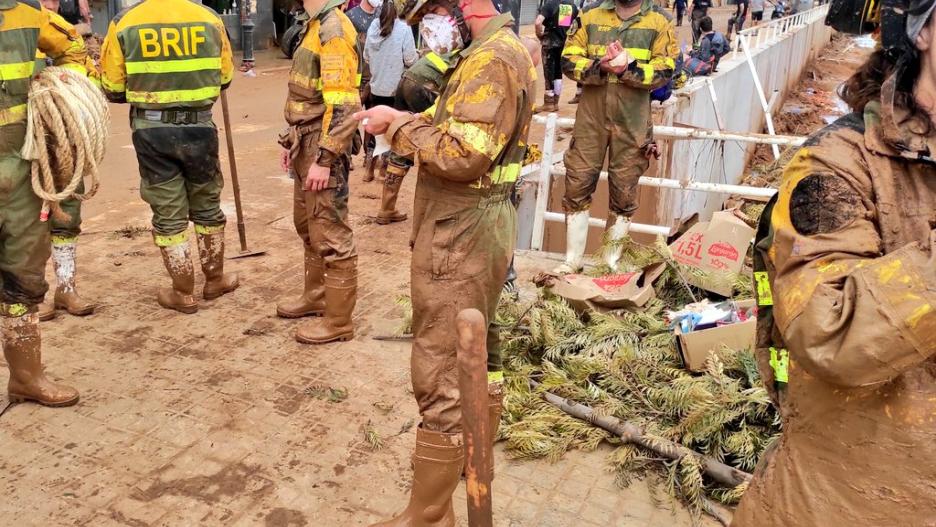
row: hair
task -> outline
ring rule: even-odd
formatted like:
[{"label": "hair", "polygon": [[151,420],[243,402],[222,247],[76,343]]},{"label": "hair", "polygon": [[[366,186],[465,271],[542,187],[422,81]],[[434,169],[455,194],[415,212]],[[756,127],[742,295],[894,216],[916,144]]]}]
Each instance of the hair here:
[{"label": "hair", "polygon": [[386,38],[392,33],[397,17],[397,12],[394,1],[390,0],[384,0],[382,6],[379,18],[380,28],[380,36]]},{"label": "hair", "polygon": [[863,112],[868,103],[881,100],[882,85],[891,75],[898,75],[894,101],[895,106],[906,108],[918,115],[928,115],[928,113],[919,108],[913,97],[913,86],[920,73],[920,54],[915,47],[910,46],[902,57],[895,61],[890,58],[884,50],[880,49],[873,52],[868,59],[839,89],[838,96],[855,112]]},{"label": "hair", "polygon": [[711,18],[707,16],[701,18],[699,23],[701,31],[708,32],[712,31],[713,27],[713,22]]}]

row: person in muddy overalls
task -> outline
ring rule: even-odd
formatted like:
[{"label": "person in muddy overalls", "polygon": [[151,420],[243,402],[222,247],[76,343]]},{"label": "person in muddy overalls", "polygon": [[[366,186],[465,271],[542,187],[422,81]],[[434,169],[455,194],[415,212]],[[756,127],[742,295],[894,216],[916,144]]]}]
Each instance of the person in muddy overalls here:
[{"label": "person in muddy overalls", "polygon": [[[379,106],[357,115],[369,119],[366,129],[375,134],[385,134],[394,152],[414,160],[418,169],[413,224],[413,258],[411,272],[413,319],[412,382],[423,423],[417,428],[413,483],[409,505],[401,514],[379,526],[455,525],[452,495],[464,467],[464,450],[461,438],[461,410],[457,377],[455,319],[461,309],[476,308],[492,321],[511,259],[517,234],[516,211],[509,199],[526,154],[526,141],[533,110],[536,73],[529,53],[511,28],[514,20],[510,14],[499,15],[491,0],[397,0],[399,14],[412,25],[422,22],[423,41],[434,51],[461,49],[459,61],[436,104],[419,115]],[[496,332],[492,326],[488,336],[490,412],[493,427],[500,421],[502,368]]]},{"label": "person in muddy overalls", "polygon": [[41,358],[41,343],[37,308],[49,288],[44,276],[46,263],[50,255],[50,227],[39,219],[43,201],[34,194],[30,182],[30,165],[19,156],[25,140],[29,87],[36,63],[37,50],[50,57],[54,65],[67,67],[85,74],[86,54],[83,41],[72,28],[56,23],[51,13],[34,0],[0,0],[0,78],[0,338],[10,373],[8,389],[10,402],[32,401],[49,406],[69,406],[78,402],[78,390],[51,381],[44,373]]},{"label": "person in muddy overalls", "polygon": [[[565,262],[554,271],[560,275],[581,271],[589,226],[589,210],[604,162],[608,158],[610,213],[608,224],[608,239],[613,242],[621,241],[629,232],[631,216],[637,211],[637,182],[650,165],[644,150],[651,142],[650,92],[668,83],[673,74],[678,53],[672,21],[650,0],[604,0],[601,4],[583,12],[570,29],[562,55],[562,68],[566,76],[585,85],[577,110],[573,138],[565,158],[566,175],[563,208],[566,214],[567,246]],[[622,245],[613,243],[605,255],[606,264],[614,270],[620,259]]]},{"label": "person in muddy overalls", "polygon": [[357,254],[348,217],[350,155],[360,143],[356,142],[358,122],[351,116],[362,107],[359,91],[361,65],[356,44],[357,35],[351,22],[341,10],[342,0],[305,0],[304,6],[311,19],[295,55],[289,77],[289,90],[284,115],[289,127],[280,140],[282,147],[282,169],[291,171],[294,179],[294,224],[304,246],[304,290],[297,298],[281,301],[276,308],[277,315],[285,318],[318,317],[299,325],[295,337],[301,343],[318,344],[354,338],[352,316],[357,296]]},{"label": "person in muddy overalls", "polygon": [[240,283],[237,275],[223,273],[226,218],[220,206],[223,179],[220,167],[218,133],[212,118],[212,105],[233,79],[232,51],[223,23],[215,12],[187,0],[145,0],[114,16],[102,47],[102,88],[110,101],[130,104],[132,139],[141,173],[140,195],[152,208],[153,236],[171,280],[171,287],[159,289],[157,303],[164,308],[188,314],[197,312],[199,306],[194,297],[194,272],[188,235],[189,220],[194,223],[201,266],[205,277],[203,296],[206,300],[217,298],[236,289]]},{"label": "person in muddy overalls", "polygon": [[839,525],[858,527],[933,525],[936,500],[936,214],[936,24],[931,17],[936,1],[926,1],[884,13],[883,49],[878,49],[842,87],[841,95],[853,112],[810,137],[786,168],[778,195],[765,209],[756,243],[755,274],[759,305],[757,356],[760,370],[783,418],[783,437],[765,454],[734,516],[734,527],[773,527]]}]

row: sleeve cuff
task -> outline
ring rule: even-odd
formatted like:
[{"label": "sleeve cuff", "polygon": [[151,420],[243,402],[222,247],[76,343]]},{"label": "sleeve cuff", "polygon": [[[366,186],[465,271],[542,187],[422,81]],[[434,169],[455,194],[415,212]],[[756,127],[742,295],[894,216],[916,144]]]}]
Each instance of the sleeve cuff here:
[{"label": "sleeve cuff", "polygon": [[332,166],[337,158],[336,154],[329,150],[321,147],[320,148],[316,161],[316,164],[319,166],[329,168]]},{"label": "sleeve cuff", "polygon": [[408,114],[398,118],[391,123],[385,135],[386,139],[390,144],[392,150],[396,151],[397,146],[394,140],[399,129],[413,121],[415,118],[415,114]]}]

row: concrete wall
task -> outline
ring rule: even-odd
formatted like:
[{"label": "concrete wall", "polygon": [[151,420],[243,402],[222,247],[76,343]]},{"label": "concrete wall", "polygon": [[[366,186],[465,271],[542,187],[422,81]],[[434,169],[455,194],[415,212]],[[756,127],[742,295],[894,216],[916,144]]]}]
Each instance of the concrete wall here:
[{"label": "concrete wall", "polygon": [[[752,58],[768,100],[775,89],[779,92],[779,103],[795,87],[809,62],[829,43],[833,30],[824,24],[824,17],[818,16],[815,20],[786,35],[775,42],[752,50]],[[739,183],[743,177],[746,164],[755,146],[736,143],[724,143],[724,152],[712,141],[676,141],[668,144],[658,172],[668,178],[723,183]],[[711,77],[718,100],[717,106],[726,131],[745,132],[760,132],[765,130],[766,118],[756,91],[753,75],[743,53],[730,54],[723,59],[716,74]],[[664,105],[663,124],[718,129],[714,104],[704,79],[695,79]],[[662,225],[676,225],[697,213],[704,220],[721,207],[725,195],[671,190],[658,190],[654,223]]]}]

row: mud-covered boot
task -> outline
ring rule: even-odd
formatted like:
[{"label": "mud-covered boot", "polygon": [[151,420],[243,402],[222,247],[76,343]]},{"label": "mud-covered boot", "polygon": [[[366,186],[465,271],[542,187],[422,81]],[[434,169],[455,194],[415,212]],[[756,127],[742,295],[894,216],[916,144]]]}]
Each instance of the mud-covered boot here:
[{"label": "mud-covered boot", "polygon": [[27,310],[23,305],[3,306],[3,314],[0,318],[0,334],[2,334],[3,352],[10,371],[8,390],[10,402],[32,402],[51,407],[64,407],[76,404],[79,399],[79,392],[73,388],[53,382],[44,375],[41,359],[41,338],[38,325],[38,316],[35,312],[25,313],[15,316],[16,312]]},{"label": "mud-covered boot", "polygon": [[[81,298],[76,289],[76,258],[77,244],[75,238],[64,240],[53,239],[52,248],[53,265],[57,281],[57,285],[54,297],[54,308],[63,309],[73,316],[87,316],[94,312],[95,306]],[[40,311],[40,321],[44,313]]]},{"label": "mud-covered boot", "polygon": [[428,431],[421,427],[417,429],[416,448],[413,457],[414,474],[409,503],[405,510],[393,519],[372,525],[371,527],[453,527],[455,523],[452,495],[458,484],[464,463],[464,449],[462,441],[462,434],[450,434]]},{"label": "mud-covered boot", "polygon": [[158,291],[157,300],[160,306],[188,314],[197,313],[198,305],[193,296],[194,288],[194,270],[188,240],[184,239],[183,241],[162,246],[160,248],[164,263],[172,282],[172,286],[168,288],[162,288]]},{"label": "mud-covered boot", "polygon": [[225,274],[223,270],[225,241],[224,240],[224,226],[215,226],[209,227],[196,225],[196,234],[199,251],[199,257],[202,269],[205,276],[205,282],[203,290],[203,297],[207,300],[214,299],[233,291],[239,286],[239,279],[236,273]]},{"label": "mud-covered boot", "polygon": [[302,323],[297,329],[296,340],[303,343],[312,344],[322,344],[335,341],[345,341],[353,339],[354,333],[352,317],[356,300],[357,284],[356,257],[349,260],[327,264],[324,281],[325,289],[325,316]]},{"label": "mud-covered boot", "polygon": [[400,190],[405,176],[409,167],[402,167],[391,163],[387,163],[386,174],[382,193],[381,210],[378,214],[376,222],[381,225],[384,225],[407,220],[407,215],[396,210],[396,206]]},{"label": "mud-covered boot", "polygon": [[44,302],[39,305],[38,310],[38,319],[43,322],[53,320],[56,316],[56,312],[55,308],[54,303]]},{"label": "mud-covered boot", "polygon": [[550,113],[558,111],[558,107],[559,97],[554,94],[544,94],[544,104],[540,106],[535,109],[535,113]]},{"label": "mud-covered boot", "polygon": [[567,241],[566,257],[564,263],[557,267],[553,272],[557,274],[569,274],[581,272],[584,253],[586,248],[589,225],[589,212],[586,210],[566,215]]},{"label": "mud-covered boot", "polygon": [[276,315],[283,318],[300,318],[308,316],[323,316],[325,309],[325,296],[324,279],[325,271],[323,259],[313,252],[310,248],[306,248],[304,262],[304,290],[298,297],[279,302],[276,307]]},{"label": "mud-covered boot", "polygon": [[622,242],[629,232],[631,222],[630,218],[619,214],[612,214],[612,222],[607,234],[608,246],[604,255],[606,263],[612,271],[616,271],[623,252],[623,246]]},{"label": "mud-covered boot", "polygon": [[574,96],[569,102],[569,104],[579,104],[582,93],[582,89],[578,88]]}]

